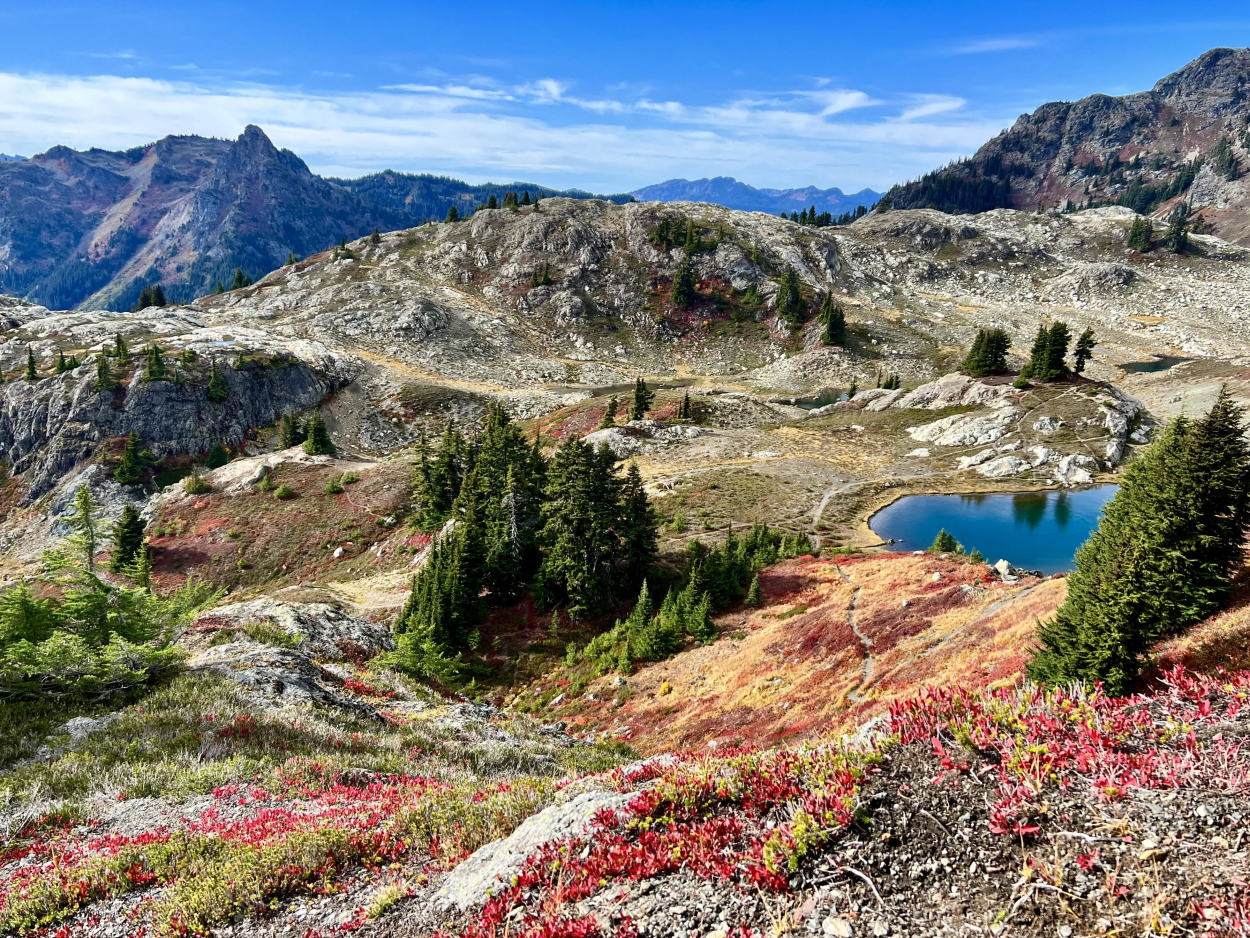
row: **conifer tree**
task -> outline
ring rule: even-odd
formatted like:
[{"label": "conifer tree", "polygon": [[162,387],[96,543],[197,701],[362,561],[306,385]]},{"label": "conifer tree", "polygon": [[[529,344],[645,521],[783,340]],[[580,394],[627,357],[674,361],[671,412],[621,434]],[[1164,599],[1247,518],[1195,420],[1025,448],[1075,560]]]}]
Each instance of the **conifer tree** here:
[{"label": "conifer tree", "polygon": [[279,445],[281,449],[288,449],[301,444],[305,441],[306,435],[302,423],[294,418],[291,413],[284,413],[279,422]]},{"label": "conifer tree", "polygon": [[220,402],[226,400],[229,394],[229,385],[224,375],[219,369],[217,361],[213,360],[211,364],[210,378],[206,392],[208,399],[213,401]]},{"label": "conifer tree", "polygon": [[1070,340],[1070,332],[1065,322],[1057,321],[1050,327],[1046,349],[1046,355],[1044,372],[1046,376],[1038,375],[1041,380],[1056,380],[1063,377],[1067,372],[1066,357]]},{"label": "conifer tree", "polygon": [[311,455],[332,455],[336,452],[336,448],[330,436],[323,418],[319,413],[315,412],[309,417],[305,427],[306,435],[303,445],[306,452]]},{"label": "conifer tree", "polygon": [[980,329],[968,354],[961,365],[962,370],[975,377],[1001,373],[1007,370],[1006,354],[1010,347],[1010,338],[1004,329]]},{"label": "conifer tree", "polygon": [[236,268],[230,290],[235,290],[244,288],[252,285],[253,281],[241,268]]},{"label": "conifer tree", "polygon": [[760,605],[761,601],[761,589],[758,574],[753,577],[745,599],[746,606],[756,607]]},{"label": "conifer tree", "polygon": [[56,375],[62,374],[69,370],[69,366],[63,351],[58,349],[58,355],[55,370]]},{"label": "conifer tree", "polygon": [[832,294],[826,294],[822,302],[819,317],[824,326],[822,334],[822,343],[828,346],[844,345],[846,341],[846,323],[844,311],[833,299]]},{"label": "conifer tree", "polygon": [[672,292],[672,303],[681,308],[689,308],[694,302],[697,296],[695,288],[695,280],[690,257],[686,254],[679,264],[674,277]]},{"label": "conifer tree", "polygon": [[679,420],[691,420],[691,405],[689,391],[684,393],[682,401],[679,407],[677,416]]},{"label": "conifer tree", "polygon": [[285,264],[287,266],[293,265],[299,263],[299,258],[293,250],[290,250],[286,259]]},{"label": "conifer tree", "polygon": [[144,547],[144,524],[136,508],[131,504],[126,504],[118,521],[113,529],[113,548],[109,561],[109,569],[116,573],[122,572],[132,565]]},{"label": "conifer tree", "polygon": [[126,362],[129,358],[129,352],[127,344],[121,333],[115,334],[115,340],[113,352],[113,356],[121,362]]},{"label": "conifer tree", "polygon": [[529,191],[525,190],[519,205],[526,206],[531,205],[531,197]]},{"label": "conifer tree", "polygon": [[618,399],[616,395],[612,395],[607,404],[598,429],[605,429],[616,425],[616,420],[618,409]]},{"label": "conifer tree", "polygon": [[957,540],[947,530],[943,528],[939,532],[929,550],[936,553],[960,553],[962,550]]},{"label": "conifer tree", "polygon": [[371,246],[378,246],[381,242],[380,234],[377,228],[374,228],[369,238],[369,242]]},{"label": "conifer tree", "polygon": [[214,295],[219,295],[225,292],[224,286],[220,280],[215,282],[215,286],[213,291]]},{"label": "conifer tree", "polygon": [[1139,215],[1134,220],[1130,228],[1127,243],[1127,247],[1142,253],[1148,252],[1152,246],[1153,226],[1149,220]]},{"label": "conifer tree", "polygon": [[132,485],[140,481],[143,473],[152,460],[151,453],[144,449],[138,436],[133,430],[129,435],[124,446],[120,463],[114,472],[114,478],[120,483],[126,485]]},{"label": "conifer tree", "polygon": [[654,392],[650,391],[642,377],[638,377],[636,381],[630,419],[635,420],[644,419],[654,400]]},{"label": "conifer tree", "polygon": [[1250,452],[1244,439],[1244,413],[1224,390],[1209,413],[1195,422],[1182,417],[1169,424],[1148,449],[1128,464],[1118,493],[1107,506],[1095,532],[1077,554],[1075,569],[1069,577],[1067,597],[1053,619],[1038,629],[1039,646],[1027,668],[1031,678],[1048,682],[1101,681],[1113,695],[1130,691],[1149,647],[1161,638],[1215,612],[1228,596],[1233,572],[1242,564],[1242,547],[1250,515]]},{"label": "conifer tree", "polygon": [[1169,218],[1169,224],[1164,237],[1164,244],[1166,248],[1174,253],[1183,253],[1188,247],[1189,218],[1191,213],[1191,208],[1188,203],[1183,202],[1174,209]]},{"label": "conifer tree", "polygon": [[36,359],[35,359],[32,348],[28,344],[27,353],[27,359],[25,373],[25,378],[30,381],[37,380],[38,376]]},{"label": "conifer tree", "polygon": [[117,385],[112,376],[108,358],[102,354],[97,357],[97,376],[92,386],[93,391],[99,392],[104,391],[111,390]]},{"label": "conifer tree", "polygon": [[791,265],[787,265],[782,275],[776,297],[776,315],[792,325],[800,325],[806,320],[806,308],[802,298],[800,281],[796,270]]},{"label": "conifer tree", "polygon": [[85,484],[76,489],[71,514],[67,520],[72,532],[68,540],[74,552],[79,555],[82,568],[89,572],[94,570],[95,566],[94,558],[99,546],[99,518],[100,506],[95,500],[90,490]]},{"label": "conifer tree", "polygon": [[1078,338],[1073,353],[1075,365],[1073,371],[1077,374],[1082,374],[1087,363],[1090,359],[1097,343],[1092,328],[1087,327]]},{"label": "conifer tree", "polygon": [[149,381],[166,379],[167,375],[166,364],[161,351],[157,345],[151,343],[145,352],[146,361],[145,374],[145,379]]},{"label": "conifer tree", "polygon": [[658,554],[657,524],[654,511],[648,500],[637,465],[631,462],[621,487],[620,533],[621,541],[620,559],[624,582],[628,587],[643,580],[653,565]]}]

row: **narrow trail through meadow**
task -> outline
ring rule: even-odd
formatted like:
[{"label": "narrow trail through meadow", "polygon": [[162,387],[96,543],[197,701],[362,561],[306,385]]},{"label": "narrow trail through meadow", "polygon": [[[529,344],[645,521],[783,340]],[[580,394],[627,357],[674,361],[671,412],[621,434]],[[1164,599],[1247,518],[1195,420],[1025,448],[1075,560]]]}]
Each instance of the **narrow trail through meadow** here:
[{"label": "narrow trail through meadow", "polygon": [[840,578],[854,589],[847,608],[847,616],[850,627],[863,646],[864,656],[863,670],[860,684],[848,693],[846,698],[856,703],[862,702],[865,698],[864,690],[872,679],[875,667],[875,660],[871,652],[872,640],[858,628],[856,617],[857,608],[862,586],[857,585],[840,564],[835,563],[835,568]]}]

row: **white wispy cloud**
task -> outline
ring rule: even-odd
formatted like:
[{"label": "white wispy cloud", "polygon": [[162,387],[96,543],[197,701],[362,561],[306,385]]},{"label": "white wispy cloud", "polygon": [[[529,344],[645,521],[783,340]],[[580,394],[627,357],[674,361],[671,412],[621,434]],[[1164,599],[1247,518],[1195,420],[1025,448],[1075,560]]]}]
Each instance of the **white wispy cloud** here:
[{"label": "white wispy cloud", "polygon": [[770,93],[743,92],[715,105],[631,96],[622,87],[601,95],[580,96],[569,83],[550,77],[510,85],[479,76],[390,86],[365,91],[321,93],[261,83],[246,84],[99,75],[90,77],[0,72],[0,149],[33,154],[55,144],[125,148],[177,132],[234,138],[248,122],[263,126],[277,144],[295,150],[317,172],[348,176],[388,168],[449,173],[471,179],[516,179],[614,192],[672,176],[734,175],[762,185],[808,184],[882,187],[969,152],[1002,127],[1002,123],[966,116],[962,98],[922,93],[883,102],[862,91],[825,86]]},{"label": "white wispy cloud", "polygon": [[1000,37],[971,40],[957,45],[948,51],[960,55],[989,53],[1036,47],[1041,45],[1041,40],[1034,37]]}]

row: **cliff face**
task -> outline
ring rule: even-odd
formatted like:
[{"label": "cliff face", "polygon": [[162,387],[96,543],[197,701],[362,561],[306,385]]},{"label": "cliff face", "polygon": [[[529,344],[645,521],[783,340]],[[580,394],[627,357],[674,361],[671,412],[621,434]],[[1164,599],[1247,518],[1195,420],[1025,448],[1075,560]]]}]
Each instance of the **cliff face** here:
[{"label": "cliff face", "polygon": [[892,190],[887,194],[896,208],[934,208],[950,212],[973,212],[1005,206],[1028,210],[1092,204],[1121,204],[1162,217],[1180,200],[1190,201],[1218,236],[1245,243],[1250,237],[1250,139],[1246,134],[1250,108],[1250,49],[1214,49],[1158,82],[1150,91],[1119,97],[1098,94],[1073,102],[1051,102],[1018,119],[1013,126],[985,144],[969,159]]},{"label": "cliff face", "polygon": [[299,362],[236,369],[224,358],[218,368],[229,389],[224,401],[212,401],[207,396],[206,381],[187,379],[179,381],[145,381],[137,376],[113,391],[93,391],[97,371],[90,363],[65,374],[32,381],[16,380],[0,386],[0,450],[6,453],[12,471],[23,475],[25,499],[31,501],[53,488],[64,475],[97,452],[110,439],[136,433],[157,458],[201,454],[220,444],[239,445],[253,428],[269,426],[284,412],[300,411],[316,405],[333,387],[333,381]]}]

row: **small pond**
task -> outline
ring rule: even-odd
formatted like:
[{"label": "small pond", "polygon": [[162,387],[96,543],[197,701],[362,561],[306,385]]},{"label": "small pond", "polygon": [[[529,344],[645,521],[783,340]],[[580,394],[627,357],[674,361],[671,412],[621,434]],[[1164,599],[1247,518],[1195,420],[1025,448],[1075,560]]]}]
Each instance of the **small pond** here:
[{"label": "small pond", "polygon": [[943,527],[969,550],[979,549],[991,563],[1003,557],[1018,567],[1050,574],[1070,570],[1076,551],[1095,528],[1103,508],[1119,487],[1115,485],[1100,485],[1085,488],[1012,493],[905,496],[873,515],[869,522],[871,529],[884,540],[894,539],[894,550],[927,549]]}]

